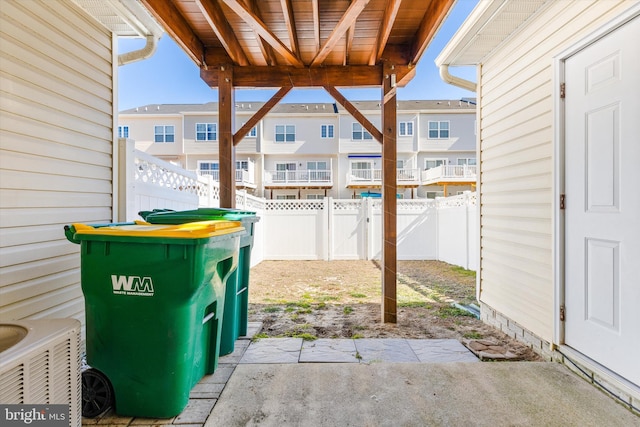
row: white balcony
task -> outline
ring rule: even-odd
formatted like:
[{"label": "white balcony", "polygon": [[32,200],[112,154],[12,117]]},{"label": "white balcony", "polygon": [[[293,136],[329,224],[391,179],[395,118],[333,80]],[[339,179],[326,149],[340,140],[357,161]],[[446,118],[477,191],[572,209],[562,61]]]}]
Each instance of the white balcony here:
[{"label": "white balcony", "polygon": [[332,174],[332,170],[294,170],[292,171],[276,170],[264,171],[264,185],[269,188],[300,187],[328,188],[333,186]]},{"label": "white balcony", "polygon": [[422,171],[422,185],[427,185],[449,183],[475,183],[476,181],[477,165],[442,165],[426,170]]},{"label": "white balcony", "polygon": [[[243,169],[236,169],[235,174],[235,178],[236,186],[241,187],[256,188],[254,173]],[[211,176],[214,182],[220,182],[220,170],[198,170],[196,171],[199,175],[206,176]]]},{"label": "white balcony", "polygon": [[[350,169],[347,175],[347,186],[366,186],[371,185],[378,186],[382,184],[382,169]],[[420,169],[397,169],[397,173],[396,177],[398,186],[416,186],[420,185]]]}]

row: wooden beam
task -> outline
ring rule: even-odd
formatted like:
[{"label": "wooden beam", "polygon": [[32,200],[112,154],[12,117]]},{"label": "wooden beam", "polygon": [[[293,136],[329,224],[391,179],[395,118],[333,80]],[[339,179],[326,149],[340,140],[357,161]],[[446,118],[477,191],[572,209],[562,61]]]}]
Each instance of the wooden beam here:
[{"label": "wooden beam", "polygon": [[219,106],[219,122],[218,126],[219,150],[220,194],[220,207],[227,208],[235,208],[235,149],[233,144],[234,112],[235,107],[234,98],[233,75],[233,69],[232,65],[228,64],[221,67],[218,71],[220,75],[218,88]]},{"label": "wooden beam", "polygon": [[372,123],[351,103],[333,86],[324,86],[325,90],[339,103],[368,131],[377,142],[383,143],[383,134],[378,130],[376,126]]},{"label": "wooden beam", "polygon": [[246,56],[243,49],[238,40],[234,32],[225,16],[219,3],[214,0],[196,0],[196,3],[202,12],[203,15],[215,33],[221,43],[234,63],[243,66],[249,65],[249,61]]},{"label": "wooden beam", "polygon": [[311,62],[309,66],[316,66],[322,64],[322,63],[330,53],[344,33],[353,25],[360,14],[364,9],[370,0],[353,0],[340,20],[330,35]]},{"label": "wooden beam", "polygon": [[390,0],[387,4],[381,25],[378,34],[376,43],[377,49],[372,50],[370,59],[369,60],[369,65],[375,65],[381,57],[388,40],[393,24],[394,23],[402,0]]},{"label": "wooden beam", "polygon": [[456,0],[432,0],[429,4],[414,40],[411,50],[411,55],[410,59],[412,64],[416,64],[432,40],[450,10],[453,6]]},{"label": "wooden beam", "polygon": [[311,0],[312,14],[313,24],[315,52],[314,56],[319,52],[320,48],[320,24],[319,9],[319,5],[318,0]]},{"label": "wooden beam", "polygon": [[[397,191],[397,145],[396,141],[397,109],[396,87],[392,85],[391,78],[385,78],[382,88],[382,124],[383,130],[382,167],[383,171],[382,184],[382,233],[383,237],[382,252],[382,323],[397,323],[397,300],[396,296],[397,280],[397,203],[396,195]],[[385,63],[383,72],[385,76],[390,76],[393,71],[390,64]]]},{"label": "wooden beam", "polygon": [[[240,87],[251,88],[255,87],[264,88],[275,88],[288,86],[299,87],[321,87],[325,86],[344,87],[380,87],[382,83],[382,63],[374,66],[361,65],[347,66],[329,66],[309,68],[299,68],[288,66],[276,66],[272,67],[258,66],[237,67],[234,71],[234,87]],[[200,77],[211,87],[217,87],[219,75],[216,69],[209,67],[209,69],[200,69]],[[407,74],[412,72],[412,67],[406,66],[396,66],[395,70],[398,81],[402,80]]]},{"label": "wooden beam", "polygon": [[[273,49],[258,33],[254,31],[259,47],[267,65],[272,66],[277,64],[275,56]],[[245,0],[253,13],[262,21],[262,17],[259,8],[258,4],[258,0]]]},{"label": "wooden beam", "polygon": [[355,31],[355,25],[353,25],[347,30],[346,37],[345,53],[343,61],[343,65],[348,65],[349,63],[349,57],[353,42]]},{"label": "wooden beam", "polygon": [[204,45],[192,30],[190,26],[175,5],[171,0],[141,0],[146,9],[151,13],[167,32],[182,49],[194,62],[199,67],[207,66],[204,61],[205,51]]},{"label": "wooden beam", "polygon": [[281,0],[281,5],[284,17],[285,24],[286,24],[290,40],[290,46],[291,50],[295,55],[299,56],[300,52],[297,35],[292,3],[291,0]]},{"label": "wooden beam", "polygon": [[241,3],[237,0],[222,0],[242,19],[257,33],[293,66],[300,67],[304,67],[303,63],[298,56],[289,50],[266,26],[244,3]]},{"label": "wooden beam", "polygon": [[235,147],[249,132],[271,109],[277,105],[292,88],[291,86],[281,88],[237,131],[233,136],[233,143]]}]

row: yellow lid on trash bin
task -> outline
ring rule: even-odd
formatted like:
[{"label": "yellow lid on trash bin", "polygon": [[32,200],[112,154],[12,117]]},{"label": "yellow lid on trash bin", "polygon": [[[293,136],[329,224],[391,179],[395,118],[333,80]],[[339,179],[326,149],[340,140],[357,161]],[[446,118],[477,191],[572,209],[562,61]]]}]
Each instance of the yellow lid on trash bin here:
[{"label": "yellow lid on trash bin", "polygon": [[206,221],[194,222],[176,225],[166,225],[154,224],[138,221],[134,224],[120,225],[109,225],[97,227],[90,225],[79,223],[71,224],[75,232],[75,236],[90,235],[95,235],[119,237],[171,238],[182,239],[195,239],[208,238],[238,232],[244,232],[241,221],[217,220]]}]

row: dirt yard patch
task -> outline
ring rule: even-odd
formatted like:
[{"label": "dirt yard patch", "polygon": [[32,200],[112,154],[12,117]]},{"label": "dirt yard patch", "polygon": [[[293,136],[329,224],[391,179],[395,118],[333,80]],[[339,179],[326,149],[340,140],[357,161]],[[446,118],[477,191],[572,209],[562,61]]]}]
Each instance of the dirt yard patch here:
[{"label": "dirt yard patch", "polygon": [[495,342],[504,347],[521,360],[541,360],[530,348],[478,320],[467,312],[453,307],[452,302],[464,305],[475,303],[475,273],[438,261],[399,261],[397,289],[398,321],[395,325],[381,323],[381,273],[377,263],[370,261],[263,261],[251,270],[249,320],[263,322],[262,337],[341,338],[454,338],[464,342],[471,340],[487,340]]}]

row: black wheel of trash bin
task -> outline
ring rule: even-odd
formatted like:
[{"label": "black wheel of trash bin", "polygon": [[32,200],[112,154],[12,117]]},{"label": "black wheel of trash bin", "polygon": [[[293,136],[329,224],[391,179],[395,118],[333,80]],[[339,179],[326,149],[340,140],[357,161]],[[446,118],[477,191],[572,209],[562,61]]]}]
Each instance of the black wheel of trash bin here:
[{"label": "black wheel of trash bin", "polygon": [[90,368],[82,373],[82,416],[90,418],[96,417],[104,412],[112,406],[114,401],[114,395],[112,387],[107,377],[102,373],[96,369]]}]

